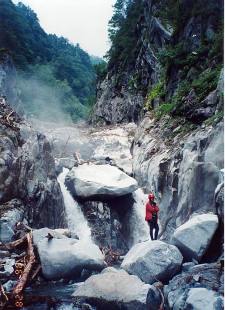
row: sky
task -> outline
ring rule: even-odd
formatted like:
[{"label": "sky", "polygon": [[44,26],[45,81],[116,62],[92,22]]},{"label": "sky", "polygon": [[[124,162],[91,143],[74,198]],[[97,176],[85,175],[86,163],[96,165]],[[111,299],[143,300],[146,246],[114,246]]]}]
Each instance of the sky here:
[{"label": "sky", "polygon": [[[29,6],[34,10],[38,17],[41,25],[46,32],[66,37],[71,43],[79,43],[82,49],[88,52],[89,54],[101,57],[105,55],[110,45],[108,38],[107,27],[108,29],[108,22],[112,15],[113,11],[112,7],[116,0],[20,0],[20,1]],[[18,3],[19,0],[14,0],[14,3]]]}]

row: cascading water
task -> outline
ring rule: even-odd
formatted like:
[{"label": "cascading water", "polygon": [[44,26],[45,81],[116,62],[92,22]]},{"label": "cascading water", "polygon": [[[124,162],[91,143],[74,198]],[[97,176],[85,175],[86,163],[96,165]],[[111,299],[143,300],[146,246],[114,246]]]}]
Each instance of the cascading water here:
[{"label": "cascading water", "polygon": [[132,208],[129,220],[129,225],[132,227],[131,232],[131,238],[130,247],[131,247],[137,243],[144,241],[149,240],[150,236],[149,235],[149,228],[147,223],[145,220],[145,206],[147,199],[147,194],[146,196],[140,187],[139,189],[135,191],[132,195],[135,202]]},{"label": "cascading water", "polygon": [[64,200],[66,213],[66,216],[69,230],[73,233],[78,236],[80,240],[83,240],[92,242],[91,235],[91,231],[86,220],[78,203],[74,199],[65,185],[65,179],[69,169],[65,168],[63,168],[63,172],[58,176],[58,181],[60,185]]}]

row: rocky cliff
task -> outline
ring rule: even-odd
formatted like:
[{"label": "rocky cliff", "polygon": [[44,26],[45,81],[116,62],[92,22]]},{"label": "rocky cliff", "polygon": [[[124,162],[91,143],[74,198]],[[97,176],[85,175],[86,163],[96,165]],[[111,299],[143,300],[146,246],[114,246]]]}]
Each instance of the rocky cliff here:
[{"label": "rocky cliff", "polygon": [[[182,116],[193,122],[201,122],[222,110],[222,102],[215,93],[210,93],[215,90],[222,66],[222,47],[223,37],[221,12],[223,5],[220,0],[206,2],[202,1],[184,0],[179,4],[174,1],[162,1],[144,0],[140,1],[133,1],[130,11],[138,7],[140,12],[135,21],[136,25],[133,35],[136,39],[125,58],[123,50],[119,44],[113,43],[111,50],[118,56],[109,55],[108,71],[105,80],[99,83],[96,103],[92,119],[93,123],[104,124],[111,124],[134,121],[138,122],[147,110],[156,109],[160,112],[169,112],[176,116]],[[127,18],[128,24],[132,22],[128,9]],[[121,25],[121,32],[126,32]],[[118,30],[117,36],[121,35]],[[210,98],[206,96],[210,94]]]},{"label": "rocky cliff", "polygon": [[[33,227],[50,227],[55,228],[65,226],[64,215],[64,204],[60,188],[56,177],[54,159],[51,154],[51,150],[50,145],[44,135],[35,131],[23,118],[18,115],[12,107],[16,105],[16,92],[12,92],[11,84],[15,70],[9,57],[5,56],[0,64],[0,78],[1,82],[0,87],[0,116],[0,184],[1,241],[10,241],[14,227],[17,222],[25,220]],[[6,94],[14,101],[11,107],[6,98]]]},{"label": "rocky cliff", "polygon": [[[223,182],[221,170],[223,166],[223,79],[222,60],[220,50],[222,30],[221,26],[222,18],[220,11],[223,4],[219,1],[209,1],[204,5],[203,1],[182,0],[179,6],[173,1],[148,1],[142,0],[139,4],[133,1],[133,11],[137,5],[140,9],[135,35],[138,40],[132,49],[132,62],[125,61],[122,57],[122,51],[118,51],[117,58],[112,54],[109,61],[107,78],[100,84],[93,119],[94,124],[108,124],[135,121],[139,123],[132,148],[133,160],[133,172],[140,185],[148,191],[155,192],[161,207],[161,232],[162,238],[169,240],[174,229],[189,219],[194,212],[217,212],[215,201],[215,191],[219,183]],[[129,9],[126,18],[131,24]],[[113,49],[118,49],[115,39]]]}]

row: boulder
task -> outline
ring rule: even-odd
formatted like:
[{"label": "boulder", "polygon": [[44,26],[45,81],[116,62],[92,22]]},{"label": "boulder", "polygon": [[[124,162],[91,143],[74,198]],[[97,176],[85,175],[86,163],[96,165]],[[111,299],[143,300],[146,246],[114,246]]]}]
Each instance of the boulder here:
[{"label": "boulder", "polygon": [[[154,310],[158,309],[161,302],[161,296],[158,296],[157,290],[152,286],[148,284],[143,283],[137,276],[129,275],[126,271],[122,270],[117,270],[114,268],[108,268],[103,270],[101,274],[92,276],[88,279],[77,289],[73,295],[76,299],[83,300],[94,305],[99,309],[120,309],[139,310],[143,309],[147,310],[147,297],[150,304],[150,298],[158,307],[158,308],[154,306],[150,308]],[[150,290],[151,290],[151,294],[148,294]]]},{"label": "boulder", "polygon": [[[187,309],[202,310],[202,309],[207,310],[216,310],[223,309],[223,304],[224,304],[222,296],[221,296],[217,293],[215,291],[204,288],[191,288],[188,294],[185,305],[183,309]],[[179,308],[175,307],[175,309]]]},{"label": "boulder", "polygon": [[[223,279],[223,272],[219,264],[214,263],[212,264],[203,264],[190,267],[187,271],[182,272],[182,273],[177,275],[170,281],[168,285],[164,286],[164,293],[166,304],[168,305],[168,309],[200,309],[194,307],[186,308],[185,303],[188,296],[188,292],[193,288],[202,288],[209,292],[215,291],[222,295],[224,290],[223,284],[221,280]],[[199,291],[199,295],[202,299],[201,291]],[[217,307],[218,310],[223,308]],[[200,308],[205,310],[205,307]],[[213,307],[209,309],[214,309]]]},{"label": "boulder", "polygon": [[182,264],[183,258],[179,250],[175,246],[165,243],[161,241],[147,241],[145,242],[139,243],[132,247],[125,257],[121,267],[131,274],[139,276],[141,280],[147,283],[151,284],[158,281],[166,282],[180,270]]},{"label": "boulder", "polygon": [[55,239],[66,239],[68,238],[59,231],[50,229],[48,228],[43,228],[41,229],[33,230],[32,234],[33,238],[33,244],[37,247],[39,242],[43,241],[45,238],[48,239],[48,236],[52,236]]},{"label": "boulder", "polygon": [[222,183],[218,185],[215,192],[215,200],[217,213],[220,220],[224,225],[224,183]]},{"label": "boulder", "polygon": [[74,196],[83,199],[91,199],[95,198],[102,199],[109,199],[126,195],[131,193],[135,191],[138,187],[137,183],[135,179],[127,175],[119,169],[113,166],[109,165],[105,165],[83,164],[78,167],[74,167],[68,174],[66,178],[66,184]]},{"label": "boulder", "polygon": [[[51,239],[44,238],[38,241],[37,246],[38,251],[40,258],[42,269],[43,274],[46,279],[51,280],[55,280],[63,278],[67,278],[71,279],[79,276],[83,269],[94,270],[102,270],[105,266],[104,261],[104,257],[102,253],[98,247],[94,244],[89,242],[79,241],[75,239],[69,238],[56,239],[55,237]],[[36,237],[36,241],[40,236]]]},{"label": "boulder", "polygon": [[14,231],[16,223],[17,223],[23,220],[24,214],[24,207],[21,201],[17,199],[14,199],[2,205],[0,205],[0,241],[4,243],[6,243],[12,241],[12,237],[13,237],[15,232]]},{"label": "boulder", "polygon": [[209,214],[201,214],[193,216],[191,219],[176,229],[172,237],[172,244],[176,245],[180,250],[182,254],[187,261],[190,260],[195,259],[199,262],[207,250],[218,226],[218,219],[217,215],[212,214],[208,213]]}]

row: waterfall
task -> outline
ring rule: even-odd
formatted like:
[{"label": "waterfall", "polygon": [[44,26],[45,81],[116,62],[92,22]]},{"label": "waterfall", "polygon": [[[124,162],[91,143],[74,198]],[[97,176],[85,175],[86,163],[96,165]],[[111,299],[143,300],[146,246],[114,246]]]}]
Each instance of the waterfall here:
[{"label": "waterfall", "polygon": [[74,200],[74,199],[65,185],[65,179],[69,169],[65,168],[63,168],[63,172],[58,176],[58,181],[60,185],[64,200],[66,213],[67,222],[69,230],[73,233],[78,236],[80,240],[89,241],[93,242],[92,241],[91,236],[91,231],[80,207],[77,201]]},{"label": "waterfall", "polygon": [[150,239],[148,223],[145,220],[145,206],[148,196],[144,194],[144,192],[140,188],[133,193],[134,204],[132,209],[131,212],[129,220],[129,224],[132,229],[131,230],[131,242],[130,246],[132,246],[140,242],[145,241]]}]

